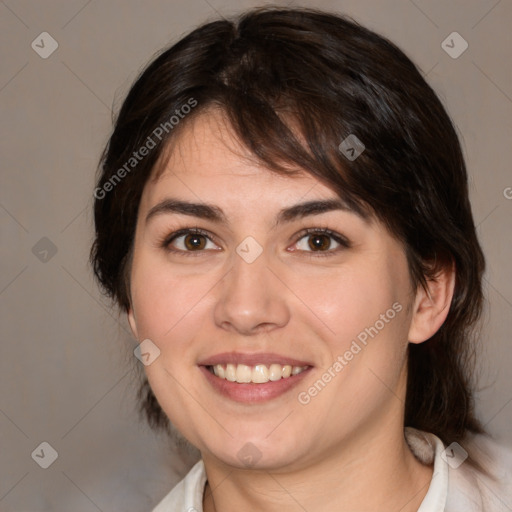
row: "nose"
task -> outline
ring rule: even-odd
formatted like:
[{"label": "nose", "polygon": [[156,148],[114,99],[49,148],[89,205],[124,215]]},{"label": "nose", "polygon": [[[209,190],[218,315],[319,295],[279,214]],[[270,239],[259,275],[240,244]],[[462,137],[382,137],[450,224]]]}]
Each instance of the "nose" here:
[{"label": "nose", "polygon": [[271,269],[268,254],[264,251],[250,264],[236,253],[233,256],[233,266],[219,284],[218,291],[219,295],[215,307],[214,316],[217,327],[247,336],[253,335],[263,332],[268,332],[286,325],[290,317],[287,289],[281,280],[275,276],[280,274],[277,268]]}]

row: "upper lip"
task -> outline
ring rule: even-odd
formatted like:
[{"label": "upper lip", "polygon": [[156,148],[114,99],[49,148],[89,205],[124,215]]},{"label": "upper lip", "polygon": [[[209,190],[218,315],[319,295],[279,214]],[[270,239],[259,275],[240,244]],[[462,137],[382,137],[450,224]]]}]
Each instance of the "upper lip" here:
[{"label": "upper lip", "polygon": [[249,366],[254,366],[258,364],[270,365],[271,364],[278,364],[305,367],[303,366],[312,366],[310,363],[296,359],[273,353],[252,353],[252,354],[236,352],[227,352],[214,355],[205,359],[198,363],[201,366],[213,366],[219,364],[243,364]]}]

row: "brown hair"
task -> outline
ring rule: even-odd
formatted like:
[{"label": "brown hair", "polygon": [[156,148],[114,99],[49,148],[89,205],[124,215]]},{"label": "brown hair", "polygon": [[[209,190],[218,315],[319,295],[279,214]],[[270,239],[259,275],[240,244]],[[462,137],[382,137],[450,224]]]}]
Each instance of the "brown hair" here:
[{"label": "brown hair", "polygon": [[[207,108],[221,108],[243,144],[273,172],[291,173],[290,167],[302,168],[328,185],[356,209],[370,210],[405,247],[413,285],[425,285],[444,265],[455,263],[456,286],[448,317],[437,333],[425,343],[409,345],[405,425],[434,433],[446,443],[463,440],[467,434],[484,431],[474,414],[471,375],[474,362],[473,334],[482,306],[481,280],[485,262],[476,234],[468,196],[467,175],[458,136],[442,104],[413,63],[391,42],[345,17],[309,9],[264,8],[248,11],[233,21],[221,20],[203,24],[161,54],[140,74],[123,103],[102,159],[94,206],[96,237],[90,254],[95,274],[105,291],[123,310],[129,309],[129,265],[140,198],[145,184],[170,140],[174,140],[179,130]],[[168,420],[144,378],[139,390],[140,409],[152,427],[169,427]],[[352,161],[337,146],[352,133],[366,146],[362,154]],[[126,164],[150,138],[155,147],[129,168]],[[183,108],[195,102],[194,109]]]}]

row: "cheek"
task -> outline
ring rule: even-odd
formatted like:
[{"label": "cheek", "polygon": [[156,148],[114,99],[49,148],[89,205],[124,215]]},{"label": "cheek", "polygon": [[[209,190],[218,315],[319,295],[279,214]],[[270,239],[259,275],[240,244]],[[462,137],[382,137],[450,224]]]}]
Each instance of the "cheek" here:
[{"label": "cheek", "polygon": [[332,395],[325,399],[336,401],[342,396],[346,407],[357,415],[379,408],[389,397],[389,389],[397,389],[406,359],[408,325],[406,280],[402,281],[383,264],[380,268],[376,263],[372,268],[367,267],[344,277],[338,286],[331,285],[331,293],[324,296],[325,321],[336,333],[329,337],[332,362],[341,359],[342,369],[335,380],[335,384],[331,389]]},{"label": "cheek", "polygon": [[131,279],[132,298],[137,321],[139,336],[162,341],[177,331],[183,332],[184,326],[190,323],[191,319],[197,324],[197,318],[206,294],[213,284],[207,276],[188,277],[184,279],[177,272],[170,272],[168,266],[157,258],[142,255],[134,263]]},{"label": "cheek", "polygon": [[386,265],[374,262],[370,265],[353,265],[349,268],[332,269],[328,272],[311,274],[305,278],[303,274],[294,278],[290,285],[296,295],[306,307],[309,316],[314,325],[318,326],[318,332],[324,339],[328,340],[333,356],[344,352],[353,340],[358,338],[363,341],[378,333],[393,337],[405,329],[405,310],[403,286],[388,269]]},{"label": "cheek", "polygon": [[325,324],[329,329],[323,328],[326,351],[319,371],[306,382],[300,391],[299,404],[307,403],[304,410],[329,428],[333,437],[347,434],[350,429],[367,421],[368,417],[390,407],[397,406],[395,396],[401,396],[401,378],[406,361],[407,333],[407,314],[402,291],[383,281],[375,281],[375,276],[367,273],[341,277],[337,285],[333,279],[324,293],[316,292],[310,296],[312,307],[321,308],[321,322],[317,321],[316,325]]}]

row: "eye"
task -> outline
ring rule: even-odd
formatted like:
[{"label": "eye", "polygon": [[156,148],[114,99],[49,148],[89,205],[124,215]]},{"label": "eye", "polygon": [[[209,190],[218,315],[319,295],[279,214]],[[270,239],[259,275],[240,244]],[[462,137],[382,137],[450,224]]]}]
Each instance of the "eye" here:
[{"label": "eye", "polygon": [[350,247],[350,242],[343,236],[328,229],[320,228],[309,228],[302,232],[296,246],[301,251],[315,253],[310,256],[329,256],[342,250]]},{"label": "eye", "polygon": [[[162,245],[165,249],[171,252],[194,256],[199,254],[203,251],[209,249],[219,250],[213,242],[209,233],[197,228],[187,228],[174,232],[163,240]],[[208,247],[208,242],[210,242],[214,247]]]},{"label": "eye", "polygon": [[[293,249],[292,252],[296,250],[314,257],[321,256],[331,256],[351,246],[350,242],[344,236],[340,234],[325,228],[309,228],[300,232],[298,240],[295,244],[297,249]],[[198,228],[185,228],[172,233],[161,241],[160,245],[169,252],[175,253],[186,256],[198,256],[204,253],[205,250],[219,250],[218,246],[213,242],[211,234]]]}]

